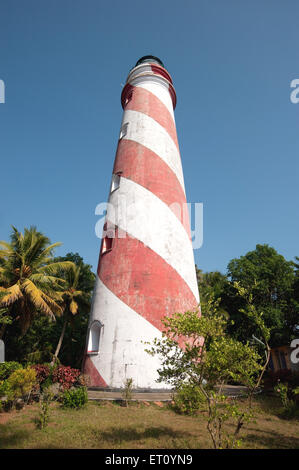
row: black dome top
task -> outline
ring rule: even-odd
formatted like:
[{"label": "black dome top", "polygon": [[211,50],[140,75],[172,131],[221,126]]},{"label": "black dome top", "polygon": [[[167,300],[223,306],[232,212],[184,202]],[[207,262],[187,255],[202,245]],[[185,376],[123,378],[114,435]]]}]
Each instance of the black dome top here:
[{"label": "black dome top", "polygon": [[157,63],[163,67],[164,68],[165,68],[163,62],[157,57],[151,55],[148,55],[141,57],[137,62],[135,66],[135,67],[139,65],[144,62],[152,62]]}]

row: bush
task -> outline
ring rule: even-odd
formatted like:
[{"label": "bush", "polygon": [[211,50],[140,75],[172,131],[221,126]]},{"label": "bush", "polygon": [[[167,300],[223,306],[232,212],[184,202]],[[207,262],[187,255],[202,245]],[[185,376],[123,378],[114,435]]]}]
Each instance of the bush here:
[{"label": "bush", "polygon": [[52,382],[52,372],[49,366],[45,364],[46,365],[40,364],[36,364],[30,366],[35,372],[37,381],[41,389],[47,388]]},{"label": "bush", "polygon": [[274,388],[276,394],[280,397],[283,407],[283,414],[286,418],[290,419],[299,416],[299,408],[296,402],[295,398],[299,393],[299,388],[295,389],[290,388],[287,383],[278,383]]},{"label": "bush", "polygon": [[90,377],[88,375],[84,374],[81,373],[78,379],[78,381],[79,385],[87,387],[90,385]]},{"label": "bush", "polygon": [[64,408],[80,408],[86,404],[88,399],[87,395],[87,391],[86,387],[78,387],[71,390],[65,390],[62,396],[62,404]]},{"label": "bush", "polygon": [[6,380],[15,370],[23,368],[21,367],[23,366],[19,363],[14,361],[10,361],[8,362],[0,363],[0,381]]},{"label": "bush", "polygon": [[290,387],[293,389],[297,387],[299,387],[299,372],[297,371],[292,371],[291,378],[290,376],[289,383]]},{"label": "bush", "polygon": [[71,368],[70,366],[64,366],[60,365],[54,369],[52,375],[52,379],[53,383],[59,383],[60,389],[63,391],[70,389],[71,387],[80,383],[79,380],[81,374],[80,370]]},{"label": "bush", "polygon": [[275,372],[269,370],[265,373],[264,378],[264,386],[266,389],[269,388],[273,388],[279,383],[284,383],[288,384],[289,387],[293,389],[299,386],[299,373],[298,371],[294,371],[287,369],[282,369]]},{"label": "bush", "polygon": [[129,378],[125,380],[124,384],[124,388],[122,393],[123,399],[124,397],[125,406],[128,406],[128,402],[132,399],[133,381],[133,379],[131,378]]},{"label": "bush", "polygon": [[184,414],[191,415],[195,414],[201,407],[205,402],[205,398],[200,390],[197,386],[189,384],[182,384],[177,390],[174,398],[174,402],[173,406],[174,411],[180,414]]},{"label": "bush", "polygon": [[0,399],[8,394],[8,385],[7,380],[5,381],[1,381],[0,379]]},{"label": "bush", "polygon": [[49,419],[50,404],[52,399],[53,399],[53,396],[50,391],[46,388],[43,392],[41,399],[40,408],[39,414],[36,420],[36,427],[39,429],[43,429],[47,427]]},{"label": "bush", "polygon": [[22,398],[30,394],[35,384],[37,383],[36,378],[36,372],[30,367],[18,369],[13,372],[6,381],[9,392],[10,397],[14,399],[18,398]]},{"label": "bush", "polygon": [[[7,380],[4,381],[0,381],[0,411],[8,411],[11,409],[13,405],[13,400],[12,402],[13,397]],[[5,400],[2,399],[5,398]]]}]

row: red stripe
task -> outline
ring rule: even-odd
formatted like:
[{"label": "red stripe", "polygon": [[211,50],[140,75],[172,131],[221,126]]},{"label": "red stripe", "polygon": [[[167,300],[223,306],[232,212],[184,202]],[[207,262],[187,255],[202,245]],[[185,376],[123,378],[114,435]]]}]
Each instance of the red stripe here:
[{"label": "red stripe", "polygon": [[170,315],[176,312],[184,312],[188,310],[194,310],[197,306],[197,300],[185,281],[166,261],[140,241],[128,235],[124,238],[115,238],[112,250],[100,257],[98,269],[98,276],[108,289],[132,309],[161,331],[163,327],[161,320],[165,315]]},{"label": "red stripe", "polygon": [[84,374],[88,375],[90,379],[90,386],[99,387],[108,387],[107,383],[105,381],[99,373],[92,361],[90,357],[91,356],[86,355],[83,368],[84,372]]},{"label": "red stripe", "polygon": [[176,107],[177,101],[176,93],[173,84],[173,82],[170,75],[167,71],[167,70],[160,66],[156,64],[151,64],[151,68],[154,73],[162,76],[168,80],[169,82],[169,87],[168,87],[171,97],[173,105],[173,109],[177,108]]},{"label": "red stripe", "polygon": [[151,64],[151,68],[153,72],[164,77],[165,78],[172,84],[173,82],[171,77],[167,70],[161,66],[157,64]]},{"label": "red stripe", "polygon": [[189,215],[183,218],[183,208],[187,211],[185,194],[179,181],[174,173],[170,168],[159,156],[143,145],[133,141],[123,138],[119,143],[115,159],[113,173],[121,173],[121,176],[131,180],[137,183],[150,191],[169,206],[175,203],[182,209],[175,213],[175,208],[171,208],[183,225],[191,241],[191,236],[189,220]]},{"label": "red stripe", "polygon": [[150,117],[160,124],[167,132],[174,142],[179,152],[179,147],[176,130],[174,119],[164,103],[151,92],[141,87],[131,87],[132,97],[126,106],[126,110],[131,110],[140,112]]}]

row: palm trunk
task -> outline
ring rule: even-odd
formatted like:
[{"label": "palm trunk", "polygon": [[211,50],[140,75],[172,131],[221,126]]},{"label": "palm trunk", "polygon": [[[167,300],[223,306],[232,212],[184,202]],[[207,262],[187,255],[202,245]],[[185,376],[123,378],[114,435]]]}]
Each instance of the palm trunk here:
[{"label": "palm trunk", "polygon": [[67,324],[68,319],[66,317],[64,322],[60,337],[58,342],[54,356],[52,360],[51,365],[54,365],[58,356],[62,343],[64,336]]}]

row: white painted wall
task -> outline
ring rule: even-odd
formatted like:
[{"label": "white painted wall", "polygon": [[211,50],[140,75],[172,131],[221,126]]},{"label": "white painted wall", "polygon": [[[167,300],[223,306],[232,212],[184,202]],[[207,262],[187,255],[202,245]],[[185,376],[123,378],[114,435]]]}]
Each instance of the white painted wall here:
[{"label": "white painted wall", "polygon": [[117,388],[124,388],[124,381],[128,378],[133,378],[133,388],[170,388],[168,384],[155,383],[158,378],[157,368],[161,365],[158,356],[152,356],[144,351],[147,346],[141,343],[146,340],[152,342],[155,338],[162,338],[161,332],[140,315],[133,310],[123,302],[109,290],[97,276],[94,294],[93,307],[90,322],[97,320],[103,324],[101,335],[99,354],[90,356],[92,361],[105,381],[110,387]]},{"label": "white painted wall", "polygon": [[150,191],[133,181],[122,177],[120,181],[120,186],[118,190],[111,193],[107,213],[107,220],[113,223],[123,230],[142,242],[160,256],[174,269],[175,269],[188,285],[197,300],[199,301],[198,290],[194,261],[193,249],[188,234],[180,221],[164,202]]},{"label": "white painted wall", "polygon": [[157,154],[170,168],[176,175],[181,185],[184,192],[185,192],[183,173],[180,154],[174,142],[163,126],[162,126],[152,118],[141,112],[130,110],[126,110],[123,115],[123,125],[128,122],[127,132],[123,139],[134,141],[146,147]]}]

